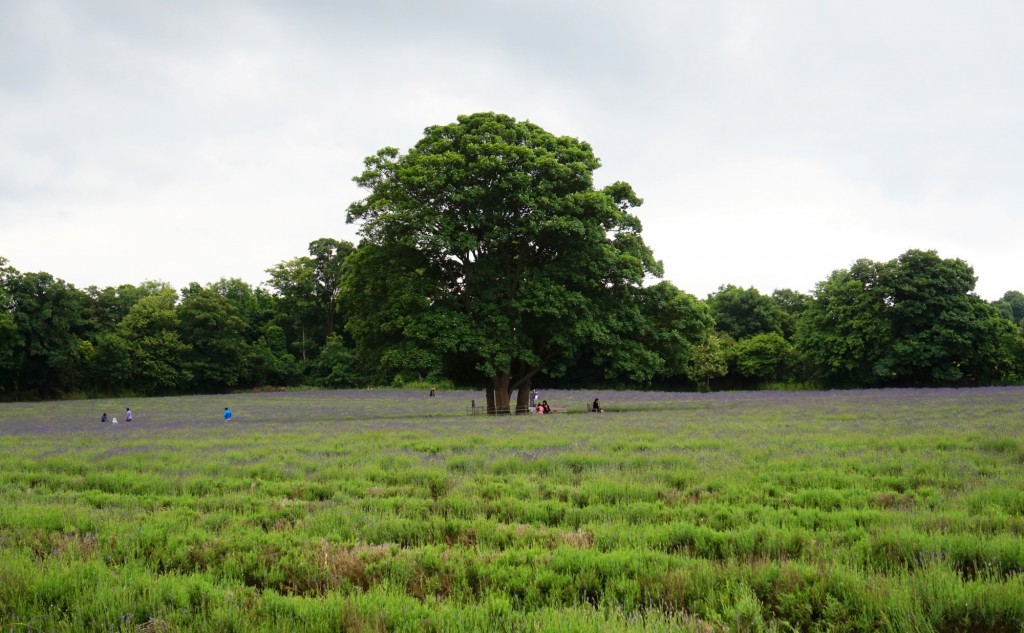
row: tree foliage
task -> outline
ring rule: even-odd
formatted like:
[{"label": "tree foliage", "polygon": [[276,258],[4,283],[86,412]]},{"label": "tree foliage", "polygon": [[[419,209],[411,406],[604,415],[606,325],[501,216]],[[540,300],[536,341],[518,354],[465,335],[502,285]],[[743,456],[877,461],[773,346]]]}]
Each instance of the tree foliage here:
[{"label": "tree foliage", "polygon": [[0,354],[0,370],[5,373],[5,390],[14,397],[59,397],[73,392],[83,380],[85,371],[82,354],[87,347],[81,346],[84,320],[84,295],[72,286],[48,273],[22,273],[8,266],[0,270],[0,299],[5,305],[5,316],[0,319],[0,339],[5,348]]},{"label": "tree foliage", "polygon": [[942,259],[933,251],[912,250],[885,264],[860,259],[847,271],[837,271],[819,285],[800,322],[797,343],[817,375],[826,384],[836,386],[914,386],[989,384],[1009,378],[1014,373],[978,351],[1000,346],[1001,328],[996,311],[973,294],[975,279],[972,268],[960,259]]},{"label": "tree foliage", "polygon": [[1012,290],[1007,292],[998,300],[993,302],[993,306],[1001,317],[1006,319],[1019,326],[1024,327],[1024,293]]},{"label": "tree foliage", "polygon": [[[370,194],[349,207],[348,221],[361,222],[362,248],[376,252],[353,261],[347,285],[355,304],[366,305],[364,299],[375,295],[385,305],[408,304],[418,308],[379,325],[383,334],[391,333],[440,358],[471,357],[478,379],[486,385],[490,410],[507,410],[511,391],[519,388],[518,408],[524,408],[532,377],[544,367],[553,366],[578,351],[586,342],[609,337],[613,307],[625,288],[638,288],[646,275],[661,274],[661,267],[640,237],[641,224],[629,210],[642,202],[622,181],[597,190],[591,177],[600,164],[589,145],[574,138],[554,136],[533,124],[490,112],[458,117],[458,123],[427,128],[421,141],[404,155],[391,146],[366,159],[364,172],[354,180]],[[364,261],[391,261],[391,270],[381,273],[378,266],[360,266]],[[366,311],[353,317],[367,325],[373,318]],[[396,285],[378,283],[382,274]],[[359,324],[351,331],[365,334],[365,327]]]},{"label": "tree foliage", "polygon": [[214,286],[202,287],[194,283],[183,290],[181,301],[176,311],[179,322],[178,329],[183,343],[187,348],[187,370],[190,377],[192,390],[198,392],[222,392],[238,385],[242,376],[243,360],[247,356],[246,324],[235,312],[234,306]]},{"label": "tree foliage", "polygon": [[118,334],[130,347],[132,362],[132,381],[144,394],[159,395],[179,392],[190,385],[192,378],[185,355],[190,351],[190,346],[182,340],[179,317],[176,311],[177,293],[171,288],[140,299],[118,325]]},{"label": "tree foliage", "polygon": [[760,334],[773,333],[782,334],[785,315],[779,303],[770,296],[763,295],[755,288],[744,289],[730,284],[719,287],[718,291],[709,295],[707,302],[718,331],[728,335],[737,341]]},{"label": "tree foliage", "polygon": [[730,349],[733,363],[739,376],[752,381],[756,384],[760,382],[778,382],[784,379],[793,362],[794,348],[781,334],[773,332],[755,335],[736,342]]}]

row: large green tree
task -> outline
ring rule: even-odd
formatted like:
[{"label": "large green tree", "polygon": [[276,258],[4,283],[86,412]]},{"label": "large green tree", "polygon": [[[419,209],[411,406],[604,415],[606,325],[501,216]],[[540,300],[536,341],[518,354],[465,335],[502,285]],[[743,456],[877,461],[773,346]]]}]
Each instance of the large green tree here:
[{"label": "large green tree", "polygon": [[22,273],[10,266],[0,267],[0,301],[6,314],[0,321],[0,380],[11,398],[58,397],[79,389],[92,347],[83,341],[83,307],[87,297],[73,286],[44,272]]},{"label": "large green tree", "polygon": [[[507,411],[513,390],[518,390],[516,410],[525,410],[532,378],[544,367],[574,354],[586,341],[599,340],[614,326],[609,316],[624,287],[639,287],[647,275],[660,275],[661,267],[641,238],[641,222],[629,210],[642,202],[627,183],[617,182],[601,189],[594,188],[593,173],[600,165],[589,144],[574,138],[556,136],[531,123],[500,114],[480,113],[459,117],[456,123],[426,128],[423,138],[406,154],[388,146],[365,160],[365,171],[354,180],[370,193],[348,208],[348,222],[361,222],[362,247],[378,251],[349,265],[346,286],[356,310],[354,331],[365,330],[370,323],[415,341],[415,348],[446,357],[470,358],[486,390],[489,411]],[[388,285],[375,282],[382,274],[358,262],[390,261],[389,277],[402,280],[402,300],[417,308],[407,312],[369,310],[396,301]]]},{"label": "large green tree", "polygon": [[248,347],[245,337],[245,323],[237,314],[232,304],[218,290],[225,286],[212,284],[205,287],[193,282],[182,291],[182,299],[177,307],[178,329],[182,342],[188,347],[187,357],[192,390],[199,392],[222,392],[237,386],[243,371],[243,360],[248,356]]},{"label": "large green tree", "polygon": [[[177,311],[178,295],[173,289],[168,288],[138,301],[118,325],[116,333],[130,351],[132,386],[145,394],[160,395],[177,393],[191,383],[192,377],[188,367],[188,355],[191,347],[183,341],[180,332],[180,321]],[[118,343],[111,346],[112,353],[122,345]]]},{"label": "large green tree", "polygon": [[1013,343],[1011,325],[973,292],[976,280],[972,268],[960,259],[942,259],[933,251],[912,250],[885,264],[860,259],[850,270],[840,270],[818,285],[814,296],[801,317],[796,343],[818,378],[828,385],[854,387],[877,386],[922,386],[990,384],[1013,379],[1016,371],[1012,362],[1014,351],[1004,349]]},{"label": "large green tree", "polygon": [[861,259],[854,263],[849,270],[836,270],[824,281],[817,284],[813,299],[802,314],[795,339],[799,351],[804,358],[813,377],[828,386],[859,387],[875,385],[879,379],[875,368],[891,338],[891,325],[884,315],[886,308],[884,296],[876,296],[879,280],[879,264],[867,259]]}]

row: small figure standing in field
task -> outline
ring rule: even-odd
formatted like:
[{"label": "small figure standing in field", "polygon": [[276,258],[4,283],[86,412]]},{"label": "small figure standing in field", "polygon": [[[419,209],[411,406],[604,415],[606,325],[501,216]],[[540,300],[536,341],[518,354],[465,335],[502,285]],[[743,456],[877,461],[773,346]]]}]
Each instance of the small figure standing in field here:
[{"label": "small figure standing in field", "polygon": [[592,404],[591,408],[593,412],[602,412],[602,409],[598,398],[595,398]]},{"label": "small figure standing in field", "polygon": [[232,412],[229,407],[225,407],[223,416],[225,421],[230,421],[232,418]]},{"label": "small figure standing in field", "polygon": [[114,424],[118,424],[116,417],[114,417],[111,419],[111,423]]},{"label": "small figure standing in field", "polygon": [[108,421],[108,417],[106,413],[104,412],[101,417],[101,423],[107,423]]},{"label": "small figure standing in field", "polygon": [[127,422],[131,422],[133,418],[132,417],[132,413],[130,409],[130,407],[126,407],[126,413],[125,411],[124,421]]},{"label": "small figure standing in field", "polygon": [[429,393],[429,397],[435,397],[436,395],[436,386],[432,385],[430,387]]}]

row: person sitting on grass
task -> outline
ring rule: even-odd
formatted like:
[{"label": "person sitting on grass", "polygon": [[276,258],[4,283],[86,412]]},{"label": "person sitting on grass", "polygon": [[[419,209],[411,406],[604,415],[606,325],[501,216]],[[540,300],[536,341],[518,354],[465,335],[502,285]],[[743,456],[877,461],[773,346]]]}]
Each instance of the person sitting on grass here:
[{"label": "person sitting on grass", "polygon": [[598,398],[595,398],[592,404],[591,408],[593,412],[602,412],[602,409]]}]

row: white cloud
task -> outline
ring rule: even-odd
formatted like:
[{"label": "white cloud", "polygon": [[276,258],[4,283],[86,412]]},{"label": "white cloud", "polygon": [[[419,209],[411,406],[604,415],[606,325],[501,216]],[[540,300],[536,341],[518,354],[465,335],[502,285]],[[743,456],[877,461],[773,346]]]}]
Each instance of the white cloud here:
[{"label": "white cloud", "polygon": [[461,1],[279,4],[250,0],[140,5],[43,1],[0,4],[0,253],[20,270],[45,270],[82,287],[164,279],[177,286],[233,275],[258,284],[276,262],[304,254],[307,243],[321,236],[355,240],[355,227],[344,224],[345,207],[363,195],[351,182],[367,156],[386,144],[408,149],[426,128],[474,111],[500,111],[591,142],[604,164],[597,181],[628,180],[646,201],[639,214],[668,278],[700,297],[725,284],[804,290],[860,257],[886,261],[911,248],[933,249],[974,265],[985,299],[1023,287],[1014,238],[1024,227],[1021,189],[1024,77],[1014,66],[1024,53],[1019,33],[1024,7],[1004,2],[959,3],[639,2],[528,1],[516,4]]},{"label": "white cloud", "polygon": [[[665,190],[658,190],[656,199],[685,200],[687,205],[671,214],[676,221],[667,220],[668,210],[641,208],[642,217],[649,213],[652,217],[645,221],[649,242],[665,261],[667,278],[701,298],[716,290],[719,285],[753,286],[766,293],[781,287],[806,292],[836,269],[847,268],[860,257],[886,262],[911,249],[937,250],[942,257],[963,259],[972,264],[979,261],[987,269],[1016,271],[1014,247],[1006,241],[1007,246],[992,248],[994,228],[971,220],[980,217],[1006,217],[1005,209],[981,203],[962,205],[940,196],[928,195],[912,201],[889,197],[882,188],[848,180],[821,163],[764,156],[747,157],[731,155],[692,171]],[[978,292],[993,300],[1009,289],[979,282]]]}]

